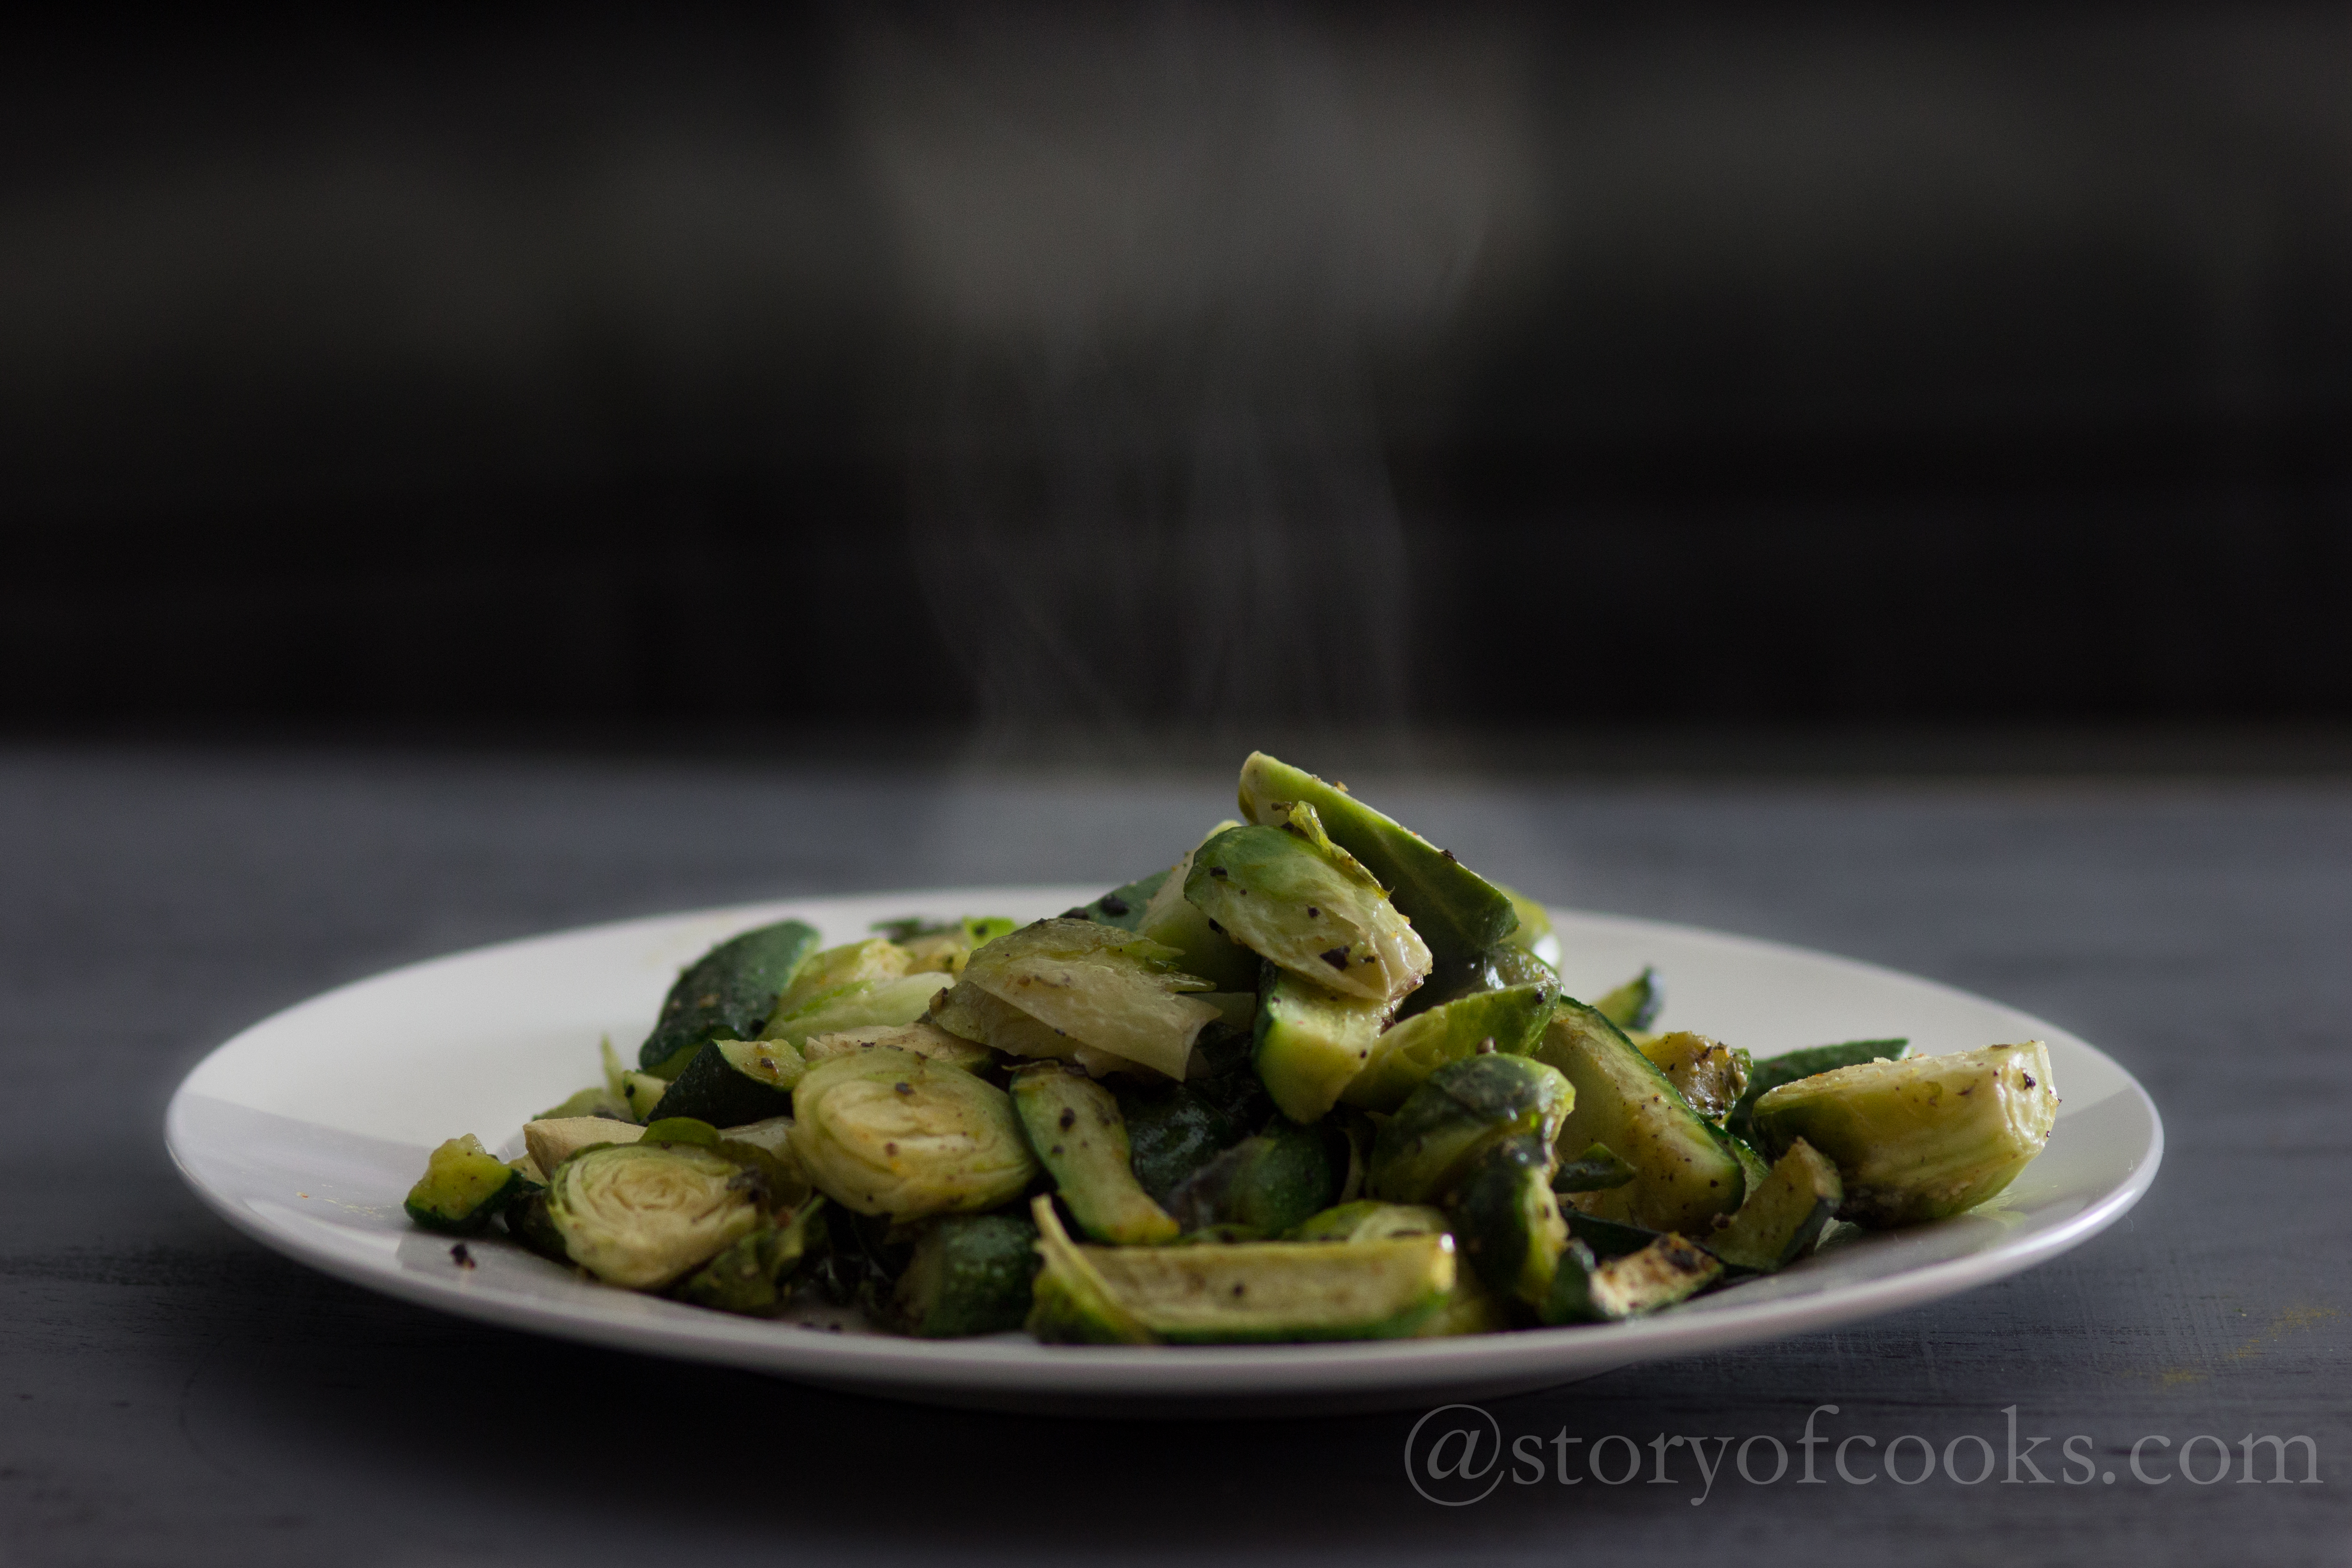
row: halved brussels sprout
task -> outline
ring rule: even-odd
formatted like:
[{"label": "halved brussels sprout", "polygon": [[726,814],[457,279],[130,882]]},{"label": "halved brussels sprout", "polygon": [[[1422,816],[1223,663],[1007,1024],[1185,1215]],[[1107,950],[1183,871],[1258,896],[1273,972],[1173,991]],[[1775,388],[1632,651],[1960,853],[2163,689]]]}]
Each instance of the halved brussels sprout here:
[{"label": "halved brussels sprout", "polygon": [[940,973],[951,975],[960,974],[972,950],[1015,929],[1016,922],[1007,918],[966,916],[956,921],[929,924],[914,919],[878,922],[872,928],[897,943],[909,958],[907,973]]},{"label": "halved brussels sprout", "polygon": [[[1546,1149],[1577,1099],[1573,1089],[1558,1071],[1529,1058],[1497,1054],[1474,1057],[1439,1068],[1380,1129],[1373,1144],[1369,1186],[1371,1196],[1393,1203],[1420,1204],[1441,1200],[1486,1149],[1511,1139],[1532,1135],[1543,1140]],[[1542,1165],[1547,1183],[1553,1168],[1548,1156]]]},{"label": "halved brussels sprout", "polygon": [[923,1019],[937,994],[952,984],[948,976],[935,972],[856,981],[819,992],[789,1007],[780,1007],[762,1031],[763,1037],[799,1047],[816,1036],[883,1026],[900,1026]]},{"label": "halved brussels sprout", "polygon": [[1638,1048],[1673,1083],[1697,1114],[1720,1127],[1746,1088],[1750,1066],[1748,1053],[1694,1032],[1679,1031],[1658,1036],[1638,1043]]},{"label": "halved brussels sprout", "polygon": [[907,950],[886,937],[876,936],[830,947],[809,957],[777,997],[773,1012],[778,1015],[788,1013],[822,994],[847,985],[901,977],[909,973],[914,961]]},{"label": "halved brussels sprout", "polygon": [[1639,975],[1597,998],[1591,1005],[1619,1028],[1631,1034],[1649,1029],[1663,1006],[1663,991],[1656,980],[1654,967],[1645,966]]},{"label": "halved brussels sprout", "polygon": [[760,1225],[756,1176],[734,1162],[693,1144],[640,1142],[588,1148],[566,1160],[551,1174],[547,1211],[572,1259],[610,1284],[634,1289],[655,1289],[705,1262]]},{"label": "halved brussels sprout", "polygon": [[1938,1219],[1962,1212],[2001,1191],[2043,1149],[2058,1110],[2046,1046],[2033,1041],[1950,1055],[1863,1063],[1789,1083],[1766,1094],[1754,1107],[1754,1125],[1770,1151],[1784,1153],[1800,1137],[1834,1163],[1844,1185],[1839,1216],[1877,1227]]},{"label": "halved brussels sprout", "polygon": [[[1195,1040],[1205,1025],[1223,1016],[1219,1007],[1190,994],[1213,990],[1209,983],[1174,969],[1172,951],[1149,941],[1093,921],[1057,919],[1035,922],[987,945],[974,954],[947,1006],[953,1006],[964,991],[982,992],[1068,1040],[1181,1080],[1186,1074]],[[997,1027],[989,1026],[986,1043],[1021,1054],[1017,1047],[997,1037]],[[934,1020],[961,1034],[944,1006]]]},{"label": "halved brussels sprout", "polygon": [[1854,1041],[1804,1048],[1751,1063],[1748,1082],[1725,1124],[1727,1131],[1741,1139],[1754,1140],[1753,1107],[1763,1095],[1783,1084],[1869,1061],[1903,1059],[1911,1054],[1907,1038],[1892,1037]]},{"label": "halved brussels sprout", "polygon": [[1570,1234],[1549,1182],[1551,1162],[1549,1140],[1539,1135],[1521,1135],[1486,1147],[1450,1194],[1447,1210],[1457,1242],[1467,1262],[1491,1289],[1540,1315],[1552,1293],[1554,1273]]},{"label": "halved brussels sprout", "polygon": [[1499,883],[1490,883],[1509,900],[1517,918],[1517,924],[1503,940],[1504,943],[1525,951],[1550,968],[1556,969],[1560,957],[1560,948],[1546,907],[1508,886]]},{"label": "halved brussels sprout", "polygon": [[791,1279],[813,1248],[821,1246],[824,1236],[823,1198],[814,1198],[789,1214],[779,1215],[735,1241],[677,1286],[678,1297],[698,1305],[745,1315],[766,1315],[774,1312],[789,1299]]},{"label": "halved brussels sprout", "polygon": [[1341,1090],[1341,1100],[1364,1110],[1391,1111],[1401,1106],[1415,1089],[1441,1067],[1482,1054],[1525,1055],[1545,1026],[1558,987],[1541,984],[1475,994],[1401,1020],[1376,1038],[1368,1063]]},{"label": "halved brussels sprout", "polygon": [[1038,1172],[1003,1091],[961,1069],[894,1047],[879,1047],[824,1061],[810,1069],[795,1089],[793,1150],[811,1180],[831,1198],[859,1213],[907,1219],[933,1214],[988,1210],[1017,1195]]},{"label": "halved brussels sprout", "polygon": [[993,1057],[985,1044],[960,1037],[927,1019],[902,1026],[877,1026],[811,1037],[802,1051],[809,1064],[882,1046],[901,1049],[970,1071],[980,1071],[989,1067]]},{"label": "halved brussels sprout", "polygon": [[1373,876],[1329,839],[1311,805],[1297,804],[1280,826],[1243,826],[1219,833],[1198,850],[1183,887],[1184,896],[1241,944],[1277,965],[1332,991],[1381,1003],[1395,1003],[1418,985],[1433,966],[1429,950]]},{"label": "halved brussels sprout", "polygon": [[[1261,961],[1221,930],[1209,915],[1185,897],[1185,886],[1198,847],[1186,854],[1155,890],[1132,928],[1146,938],[1176,951],[1184,972],[1201,976],[1223,990],[1255,990]],[[1216,825],[1202,840],[1202,844],[1242,824],[1228,819]]]}]

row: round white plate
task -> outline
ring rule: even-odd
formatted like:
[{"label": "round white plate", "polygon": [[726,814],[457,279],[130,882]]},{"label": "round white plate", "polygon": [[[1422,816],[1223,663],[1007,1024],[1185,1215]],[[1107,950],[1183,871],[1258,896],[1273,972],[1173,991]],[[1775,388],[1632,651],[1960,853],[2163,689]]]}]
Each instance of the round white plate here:
[{"label": "round white plate", "polygon": [[2063,1109],[2045,1152],[1995,1202],[1953,1221],[1849,1240],[1776,1276],[1751,1280],[1644,1321],[1453,1339],[1295,1346],[1113,1348],[1041,1345],[1017,1335],[940,1342],[742,1319],[595,1285],[502,1241],[474,1243],[471,1269],[454,1263],[449,1241],[411,1227],[400,1202],[439,1141],[471,1131],[493,1148],[512,1142],[525,1119],[598,1077],[596,1042],[607,1033],[631,1059],[677,970],[728,934],[787,916],[808,920],[832,942],[861,936],[880,918],[988,913],[1029,919],[1088,900],[1098,888],[928,890],[742,907],[612,924],[483,948],[391,972],[323,994],[253,1026],[210,1054],[178,1089],[167,1113],[167,1143],[184,1178],[219,1215],[265,1245],[353,1283],[473,1318],[597,1343],[740,1366],[809,1383],[935,1403],[1100,1414],[1283,1414],[1419,1405],[1552,1386],[1624,1364],[1815,1331],[1939,1299],[2021,1270],[2090,1238],[2126,1211],[2150,1184],[2163,1148],[2158,1113],[2132,1077],[2089,1044],[2020,1012],[1927,981],[1822,954],[1670,924],[1555,910],[1570,994],[1593,994],[1654,963],[1666,993],[1665,1022],[1721,1037],[1759,1057],[1824,1042],[1903,1034],[1925,1055],[2037,1037],[2047,1041]]}]

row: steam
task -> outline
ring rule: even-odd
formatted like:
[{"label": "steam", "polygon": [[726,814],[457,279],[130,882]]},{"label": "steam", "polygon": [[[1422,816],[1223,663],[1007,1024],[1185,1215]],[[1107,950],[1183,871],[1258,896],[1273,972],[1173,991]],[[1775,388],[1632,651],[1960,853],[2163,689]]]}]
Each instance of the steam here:
[{"label": "steam", "polygon": [[1455,306],[1518,176],[1517,84],[1504,39],[1189,6],[1103,19],[955,16],[933,27],[869,32],[849,82],[849,123],[887,212],[921,322],[911,402],[919,452],[913,521],[926,599],[980,688],[985,750],[1013,750],[1045,731],[1129,740],[1158,725],[1222,732],[1269,722],[1394,726],[1407,716],[1408,561],[1373,410],[1371,368],[1409,359]]}]

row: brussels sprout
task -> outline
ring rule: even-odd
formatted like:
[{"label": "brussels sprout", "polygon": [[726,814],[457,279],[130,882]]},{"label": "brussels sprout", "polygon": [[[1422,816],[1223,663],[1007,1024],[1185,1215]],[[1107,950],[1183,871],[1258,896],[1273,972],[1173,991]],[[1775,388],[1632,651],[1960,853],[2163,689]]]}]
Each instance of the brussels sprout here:
[{"label": "brussels sprout", "polygon": [[720,1141],[745,1143],[780,1160],[793,1162],[790,1145],[793,1124],[789,1116],[781,1115],[745,1124],[719,1129]]},{"label": "brussels sprout", "polygon": [[1008,1086],[1013,1106],[1031,1150],[1048,1173],[1080,1229],[1092,1240],[1122,1245],[1168,1242],[1180,1234],[1177,1223],[1144,1192],[1133,1173],[1125,1126],[1113,1093],[1084,1075],[1055,1064],[1040,1064],[1017,1070]]},{"label": "brussels sprout", "polygon": [[1066,911],[1066,918],[1088,920],[1131,931],[1139,931],[1147,908],[1173,874],[1173,869],[1163,869],[1115,889],[1091,902]]},{"label": "brussels sprout", "polygon": [[881,1047],[824,1060],[808,1071],[794,1091],[793,1150],[811,1180],[832,1199],[858,1213],[906,1219],[945,1212],[973,1212],[992,1208],[1018,1194],[1037,1173],[1005,1093],[969,1073],[903,1050]]},{"label": "brussels sprout", "polygon": [[1041,1340],[1087,1342],[1268,1342],[1402,1337],[1412,1335],[1447,1305],[1456,1277],[1451,1237],[1442,1232],[1350,1242],[1286,1242],[1166,1247],[1087,1247],[1070,1242],[1047,1202],[1034,1205],[1045,1266],[1037,1279],[1029,1331]]},{"label": "brussels sprout", "polygon": [[[1186,898],[1186,885],[1198,847],[1180,861],[1154,893],[1133,929],[1145,937],[1173,950],[1183,971],[1205,978],[1220,990],[1255,990],[1261,963],[1255,954],[1232,939],[1207,913]],[[1202,839],[1203,844],[1240,824],[1229,820],[1219,823]]]},{"label": "brussels sprout", "polygon": [[803,921],[786,921],[740,934],[718,945],[683,972],[667,996],[656,1026],[640,1049],[638,1068],[666,1079],[677,1075],[708,1040],[718,1037],[743,1037],[754,1034],[817,945],[817,932]]},{"label": "brussels sprout", "polygon": [[1015,928],[1016,922],[1007,918],[966,916],[956,921],[930,924],[913,919],[877,922],[872,928],[897,944],[908,957],[905,973],[937,973],[959,975],[972,951]]},{"label": "brussels sprout", "polygon": [[792,1089],[806,1068],[800,1052],[782,1041],[719,1039],[708,1042],[652,1107],[646,1120],[688,1116],[718,1126],[742,1124],[790,1113]]},{"label": "brussels sprout", "polygon": [[1653,967],[1645,966],[1638,976],[1595,999],[1591,1006],[1619,1028],[1631,1034],[1649,1029],[1663,1006],[1663,994]]},{"label": "brussels sprout", "polygon": [[1694,1032],[1681,1031],[1658,1036],[1637,1047],[1673,1083],[1697,1115],[1721,1127],[1747,1085],[1750,1066],[1748,1054]]},{"label": "brussels sprout", "polygon": [[1723,1263],[1678,1235],[1666,1234],[1633,1253],[1598,1263],[1580,1241],[1571,1241],[1558,1260],[1542,1321],[1553,1324],[1612,1321],[1646,1313],[1687,1299],[1722,1277]]},{"label": "brussels sprout", "polygon": [[1563,1162],[1553,1174],[1552,1188],[1558,1194],[1606,1191],[1623,1186],[1635,1177],[1633,1168],[1601,1143],[1591,1144],[1572,1161]]},{"label": "brussels sprout", "polygon": [[1561,1128],[1558,1148],[1577,1151],[1600,1142],[1634,1168],[1634,1180],[1613,1190],[1577,1194],[1576,1207],[1602,1217],[1628,1221],[1654,1229],[1705,1234],[1716,1215],[1735,1211],[1745,1194],[1747,1175],[1728,1139],[1689,1107],[1678,1089],[1607,1018],[1585,1005],[1562,997],[1533,1055],[1561,1071],[1575,1088],[1575,1104]]},{"label": "brussels sprout", "polygon": [[1405,999],[1397,1011],[1400,1020],[1466,997],[1522,985],[1538,985],[1557,995],[1560,986],[1555,971],[1540,957],[1507,942],[1470,957],[1437,963],[1427,981]]},{"label": "brussels sprout", "polygon": [[1199,848],[1184,884],[1184,896],[1245,948],[1324,988],[1379,1003],[1394,1004],[1419,984],[1433,965],[1429,951],[1370,873],[1328,839],[1310,805],[1295,805],[1283,826],[1244,826],[1221,832]]},{"label": "brussels sprout", "polygon": [[601,1083],[580,1090],[558,1104],[541,1112],[534,1120],[559,1120],[577,1118],[601,1117],[625,1122],[635,1121],[625,1100],[604,1084]]},{"label": "brussels sprout", "polygon": [[952,983],[948,976],[934,972],[852,982],[816,994],[790,1007],[780,1006],[762,1032],[764,1037],[799,1047],[816,1036],[884,1026],[902,1026],[924,1018],[935,996]]},{"label": "brussels sprout", "polygon": [[793,1211],[777,1216],[735,1241],[677,1287],[678,1298],[700,1306],[747,1315],[768,1315],[779,1310],[789,1299],[791,1279],[814,1247],[823,1245],[824,1199],[814,1197]]},{"label": "brussels sprout", "polygon": [[1392,893],[1393,901],[1436,958],[1468,958],[1504,941],[1517,926],[1517,915],[1508,896],[1443,850],[1330,784],[1259,752],[1244,763],[1237,790],[1243,819],[1260,826],[1279,826],[1287,819],[1291,802],[1312,805],[1331,837]]},{"label": "brussels sprout", "polygon": [[828,948],[811,956],[776,998],[773,1012],[777,1016],[787,1014],[830,992],[847,986],[902,977],[908,973],[914,961],[907,950],[886,937],[875,936]]},{"label": "brussels sprout", "polygon": [[1785,1083],[1873,1060],[1899,1060],[1909,1056],[1909,1042],[1903,1037],[1849,1042],[1806,1048],[1752,1063],[1748,1083],[1725,1124],[1727,1131],[1750,1142],[1755,1138],[1752,1117],[1754,1104],[1765,1094]]},{"label": "brussels sprout", "polygon": [[410,1218],[426,1228],[456,1234],[474,1234],[485,1229],[492,1217],[509,1204],[536,1190],[536,1183],[486,1151],[475,1136],[468,1134],[441,1143],[429,1156],[425,1173],[408,1193],[404,1206]]},{"label": "brussels sprout", "polygon": [[1284,1115],[1299,1123],[1312,1122],[1327,1113],[1371,1055],[1389,1011],[1386,1003],[1336,994],[1269,964],[1265,966],[1265,986],[1255,1020],[1254,1051],[1255,1069]]},{"label": "brussels sprout", "polygon": [[548,1193],[549,1215],[571,1258],[608,1283],[633,1289],[656,1289],[707,1260],[760,1225],[756,1176],[734,1162],[692,1144],[639,1142],[587,1148],[553,1170]]},{"label": "brussels sprout", "polygon": [[1192,1084],[1123,1080],[1114,1089],[1129,1142],[1131,1169],[1139,1185],[1154,1201],[1164,1205],[1178,1186],[1244,1136],[1242,1126]]},{"label": "brussels sprout", "polygon": [[1491,1290],[1540,1315],[1551,1295],[1554,1270],[1570,1236],[1549,1182],[1551,1158],[1549,1140],[1538,1134],[1514,1137],[1486,1147],[1449,1197],[1446,1212],[1465,1258]]},{"label": "brussels sprout", "polygon": [[[1414,1204],[1439,1201],[1488,1147],[1523,1135],[1538,1137],[1547,1147],[1577,1098],[1562,1075],[1539,1062],[1510,1055],[1475,1056],[1440,1068],[1379,1131],[1373,1145],[1369,1186],[1371,1196],[1389,1202]],[[1552,1167],[1547,1152],[1543,1169],[1548,1181]]]},{"label": "brussels sprout", "polygon": [[[983,992],[1071,1041],[1181,1080],[1187,1071],[1194,1042],[1204,1026],[1222,1016],[1219,1007],[1187,994],[1211,990],[1207,983],[1173,969],[1173,952],[1157,943],[1093,922],[1063,919],[1039,921],[996,941],[975,953],[955,992]],[[987,1043],[1021,1054],[991,1026]],[[961,1034],[943,1008],[934,1020]]]},{"label": "brussels sprout", "polygon": [[982,1071],[991,1066],[994,1058],[985,1044],[962,1038],[926,1019],[907,1025],[869,1026],[811,1037],[801,1052],[810,1064],[835,1057],[881,1047],[898,1048],[969,1071]]},{"label": "brussels sprout", "polygon": [[1378,1037],[1364,1068],[1340,1091],[1343,1101],[1367,1110],[1390,1111],[1403,1104],[1413,1091],[1441,1067],[1482,1054],[1523,1055],[1532,1047],[1549,1016],[1555,987],[1538,984],[1473,994],[1402,1020]]},{"label": "brussels sprout", "polygon": [[1182,1230],[1194,1233],[1220,1226],[1240,1226],[1259,1235],[1278,1235],[1328,1205],[1339,1192],[1343,1175],[1324,1127],[1301,1127],[1278,1117],[1265,1131],[1244,1140],[1219,1155],[1168,1196],[1166,1207]]},{"label": "brussels sprout", "polygon": [[1834,1165],[1799,1138],[1750,1191],[1737,1215],[1705,1238],[1702,1244],[1728,1266],[1749,1272],[1770,1272],[1785,1266],[1812,1248],[1843,1202],[1843,1184]]},{"label": "brussels sprout", "polygon": [[562,1162],[582,1150],[601,1143],[634,1143],[642,1138],[643,1126],[600,1117],[542,1119],[526,1124],[522,1130],[527,1153],[538,1169],[551,1174]]},{"label": "brussels sprout", "polygon": [[1037,1227],[1024,1215],[1010,1210],[993,1214],[941,1215],[926,1222],[890,1299],[889,1320],[907,1332],[923,1338],[967,1337],[1021,1329],[1033,1306],[1032,1281],[1040,1265]]},{"label": "brussels sprout", "polygon": [[1293,1227],[1284,1238],[1294,1241],[1357,1241],[1386,1239],[1400,1236],[1449,1233],[1450,1227],[1445,1213],[1434,1206],[1358,1200],[1321,1211]]},{"label": "brussels sprout", "polygon": [[1782,1085],[1755,1103],[1754,1123],[1768,1150],[1782,1154],[1801,1138],[1834,1163],[1844,1185],[1839,1217],[1880,1228],[1937,1219],[1963,1212],[2002,1190],[2042,1150],[2058,1110],[2046,1047],[2034,1041],[1951,1055],[1858,1064]]},{"label": "brussels sprout", "polygon": [[1530,954],[1549,968],[1556,969],[1559,957],[1559,944],[1545,906],[1503,883],[1491,883],[1493,887],[1508,900],[1517,919],[1516,927],[1502,939],[1504,944],[1516,947]]}]

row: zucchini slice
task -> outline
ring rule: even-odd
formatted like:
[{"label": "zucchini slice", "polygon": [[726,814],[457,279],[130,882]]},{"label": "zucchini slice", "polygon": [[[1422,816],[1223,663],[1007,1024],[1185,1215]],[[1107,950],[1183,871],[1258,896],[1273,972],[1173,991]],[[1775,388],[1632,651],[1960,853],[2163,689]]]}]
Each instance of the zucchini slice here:
[{"label": "zucchini slice", "polygon": [[1639,1250],[1598,1263],[1582,1242],[1571,1242],[1560,1255],[1543,1317],[1547,1323],[1606,1322],[1651,1312],[1689,1298],[1719,1279],[1725,1268],[1719,1259],[1676,1234],[1662,1235]]},{"label": "zucchini slice", "polygon": [[1242,818],[1258,826],[1276,826],[1286,820],[1290,803],[1312,805],[1331,838],[1380,880],[1434,957],[1465,960],[1505,941],[1517,926],[1518,916],[1508,895],[1444,851],[1331,784],[1262,752],[1254,752],[1242,765],[1237,794]]},{"label": "zucchini slice", "polygon": [[1703,1245],[1729,1267],[1748,1272],[1771,1272],[1788,1265],[1811,1249],[1843,1202],[1843,1184],[1834,1165],[1799,1138],[1752,1190],[1736,1215],[1705,1238]]},{"label": "zucchini slice", "polygon": [[1570,1236],[1550,1184],[1551,1152],[1548,1140],[1537,1135],[1517,1137],[1488,1148],[1448,1201],[1447,1213],[1463,1254],[1486,1285],[1498,1296],[1517,1301],[1533,1313],[1543,1314],[1552,1293],[1554,1273]]},{"label": "zucchini slice", "polygon": [[1692,1031],[1676,1031],[1640,1041],[1638,1048],[1676,1088],[1696,1112],[1720,1128],[1746,1088],[1750,1070],[1748,1054]]},{"label": "zucchini slice", "polygon": [[1755,1137],[1752,1121],[1754,1104],[1765,1094],[1785,1083],[1873,1060],[1900,1060],[1909,1056],[1909,1042],[1901,1037],[1883,1039],[1860,1040],[1805,1048],[1751,1063],[1748,1083],[1725,1122],[1726,1129],[1736,1136],[1752,1142]]},{"label": "zucchini slice", "polygon": [[1393,1111],[1440,1068],[1486,1053],[1515,1057],[1525,1055],[1535,1045],[1549,1016],[1557,984],[1534,984],[1470,994],[1401,1020],[1378,1037],[1363,1068],[1342,1089],[1340,1099],[1360,1110]]},{"label": "zucchini slice", "polygon": [[1533,1055],[1560,1071],[1575,1088],[1575,1101],[1560,1130],[1559,1148],[1579,1150],[1601,1142],[1634,1169],[1634,1180],[1612,1190],[1578,1194],[1575,1206],[1601,1217],[1626,1220],[1657,1230],[1705,1235],[1716,1215],[1735,1212],[1746,1194],[1746,1173],[1727,1138],[1692,1109],[1674,1085],[1598,1010],[1569,998],[1561,998]]},{"label": "zucchini slice", "polygon": [[922,1338],[960,1338],[1021,1329],[1033,1308],[1033,1280],[1040,1266],[1037,1226],[1024,1214],[1010,1209],[992,1214],[944,1215],[927,1221],[891,1296],[889,1318],[907,1333]]},{"label": "zucchini slice", "polygon": [[1166,1208],[1184,1232],[1203,1232],[1234,1226],[1254,1236],[1281,1235],[1332,1204],[1344,1182],[1345,1166],[1333,1156],[1333,1135],[1326,1125],[1300,1126],[1277,1115],[1265,1131],[1247,1138],[1216,1156],[1167,1196]]},{"label": "zucchini slice", "polygon": [[639,1068],[666,1079],[677,1076],[707,1041],[718,1037],[743,1037],[754,1035],[776,1006],[778,999],[818,946],[818,932],[800,921],[786,921],[742,933],[720,943],[683,972],[667,995],[658,1022],[639,1050]]},{"label": "zucchini slice", "polygon": [[782,1041],[718,1039],[707,1043],[649,1110],[646,1122],[675,1117],[693,1118],[720,1127],[747,1124],[791,1113],[793,1088],[806,1069],[800,1052]]},{"label": "zucchini slice", "polygon": [[1022,1068],[1013,1074],[1008,1089],[1028,1146],[1052,1179],[1080,1230],[1094,1241],[1118,1245],[1166,1243],[1179,1236],[1179,1225],[1141,1188],[1133,1173],[1126,1128],[1113,1093],[1080,1072],[1049,1063]]},{"label": "zucchini slice", "polygon": [[1754,1122],[1768,1149],[1784,1153],[1801,1138],[1835,1163],[1844,1189],[1838,1217],[1878,1228],[1956,1215],[2000,1192],[2043,1149],[2058,1107],[2045,1045],[2032,1041],[1950,1055],[1865,1062],[1783,1084],[1756,1102]]},{"label": "zucchini slice", "polygon": [[1296,1122],[1313,1122],[1327,1114],[1370,1057],[1390,1011],[1384,1003],[1338,994],[1268,963],[1255,1024],[1254,1067],[1280,1111]]},{"label": "zucchini slice", "polygon": [[488,1152],[470,1134],[444,1142],[430,1153],[425,1173],[407,1194],[403,1206],[412,1221],[426,1228],[458,1235],[478,1234],[507,1205],[539,1190],[537,1184]]}]

